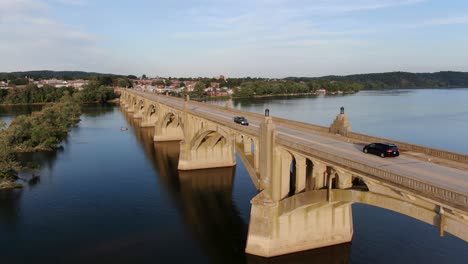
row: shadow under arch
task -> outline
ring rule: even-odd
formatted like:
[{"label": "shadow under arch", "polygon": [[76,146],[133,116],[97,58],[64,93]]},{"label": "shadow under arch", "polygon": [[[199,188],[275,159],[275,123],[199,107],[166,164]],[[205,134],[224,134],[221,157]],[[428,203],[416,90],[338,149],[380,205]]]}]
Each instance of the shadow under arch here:
[{"label": "shadow under arch", "polygon": [[143,122],[144,122],[146,126],[155,126],[158,120],[157,113],[157,109],[155,105],[156,104],[149,104],[146,110],[145,111],[143,118]]}]

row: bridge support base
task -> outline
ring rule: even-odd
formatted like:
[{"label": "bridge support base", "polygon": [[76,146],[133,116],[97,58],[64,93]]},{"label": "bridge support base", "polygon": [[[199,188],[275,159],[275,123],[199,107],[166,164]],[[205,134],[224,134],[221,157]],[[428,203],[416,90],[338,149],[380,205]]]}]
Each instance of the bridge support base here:
[{"label": "bridge support base", "polygon": [[224,161],[189,161],[179,160],[178,169],[181,170],[195,170],[204,169],[219,168],[232,167],[236,165],[236,163],[228,162]]},{"label": "bridge support base", "polygon": [[[295,206],[297,201],[283,203],[284,200],[276,203],[272,201],[263,192],[252,199],[252,205],[248,236],[247,240],[246,253],[264,257],[270,257],[303,251],[318,248],[350,242],[352,240],[353,232],[351,203],[342,203],[336,202],[330,203],[321,201],[305,206],[292,209],[287,207]],[[296,199],[292,197],[290,199]]]},{"label": "bridge support base", "polygon": [[179,141],[183,140],[183,136],[179,135],[155,135],[153,139],[154,141],[158,142],[175,141]]},{"label": "bridge support base", "polygon": [[140,127],[155,127],[155,123],[153,122],[154,123],[148,122],[142,122],[140,125]]}]

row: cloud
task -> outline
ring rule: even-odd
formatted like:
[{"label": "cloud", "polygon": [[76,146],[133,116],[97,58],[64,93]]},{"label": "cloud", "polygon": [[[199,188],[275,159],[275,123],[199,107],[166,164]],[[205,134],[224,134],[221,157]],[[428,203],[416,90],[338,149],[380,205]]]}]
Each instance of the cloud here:
[{"label": "cloud", "polygon": [[[71,69],[77,67],[84,68],[89,65],[93,65],[95,60],[102,57],[103,53],[97,46],[98,38],[94,35],[56,20],[52,17],[50,12],[51,6],[46,1],[28,0],[20,0],[6,1],[0,0],[0,9],[2,13],[0,21],[0,34],[2,37],[0,44],[0,56],[2,60],[0,71],[7,71],[31,69],[59,69],[66,68]],[[77,3],[80,1],[71,1]]]},{"label": "cloud", "polygon": [[458,16],[446,18],[441,18],[428,21],[423,24],[428,25],[459,25],[468,24],[468,15],[463,15],[465,16]]}]

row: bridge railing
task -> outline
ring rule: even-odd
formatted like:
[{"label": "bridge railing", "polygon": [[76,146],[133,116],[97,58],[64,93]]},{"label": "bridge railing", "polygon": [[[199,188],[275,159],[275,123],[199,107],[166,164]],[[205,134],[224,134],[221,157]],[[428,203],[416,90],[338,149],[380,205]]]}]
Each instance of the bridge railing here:
[{"label": "bridge railing", "polygon": [[396,185],[427,198],[447,204],[459,209],[466,211],[468,210],[468,195],[455,190],[451,190],[445,186],[440,186],[436,184],[427,182],[402,175],[396,174],[387,169],[374,167],[353,159],[347,158],[326,152],[302,143],[296,139],[288,139],[288,136],[284,135],[278,135],[276,142],[283,147],[303,154],[306,156],[314,157],[316,158],[349,170],[358,174],[369,175],[373,178],[377,178],[383,182],[391,183],[392,185]]}]

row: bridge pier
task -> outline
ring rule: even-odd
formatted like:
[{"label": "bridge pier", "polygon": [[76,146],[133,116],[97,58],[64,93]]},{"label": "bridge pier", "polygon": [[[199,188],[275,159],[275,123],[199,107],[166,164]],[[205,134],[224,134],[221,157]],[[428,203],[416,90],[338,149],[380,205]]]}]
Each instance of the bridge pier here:
[{"label": "bridge pier", "polygon": [[296,196],[291,197],[280,202],[274,202],[262,192],[251,201],[252,205],[249,227],[249,232],[247,240],[246,253],[266,257],[270,257],[292,253],[334,245],[350,242],[353,236],[353,228],[351,203],[347,202],[335,202],[329,203],[325,201],[326,197],[326,192],[322,191],[316,191],[316,201],[301,207],[297,206],[300,202]]}]

